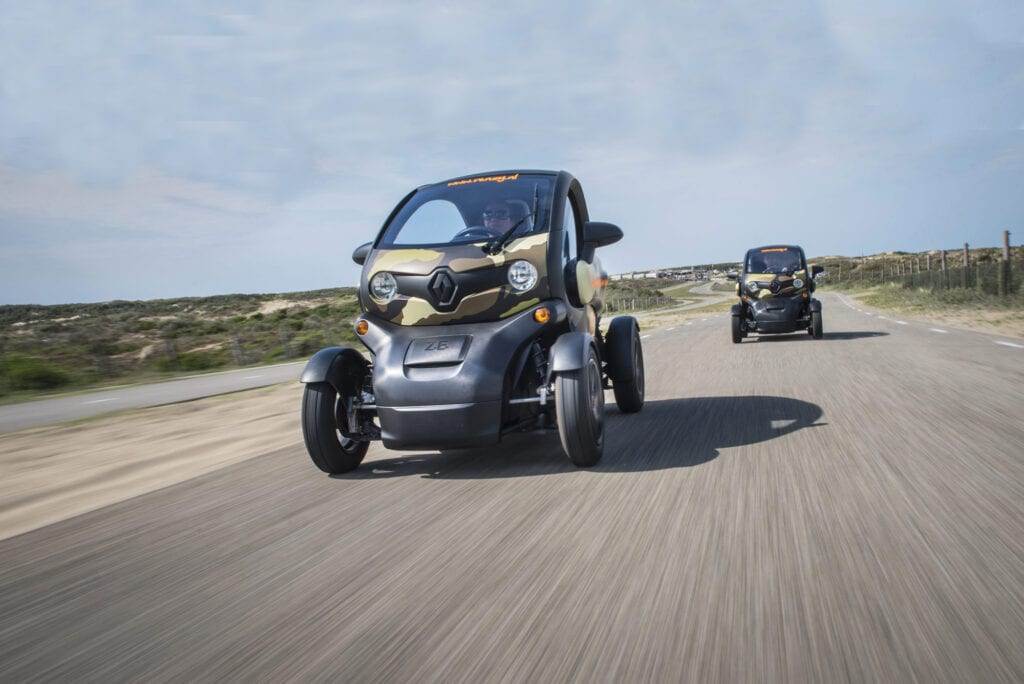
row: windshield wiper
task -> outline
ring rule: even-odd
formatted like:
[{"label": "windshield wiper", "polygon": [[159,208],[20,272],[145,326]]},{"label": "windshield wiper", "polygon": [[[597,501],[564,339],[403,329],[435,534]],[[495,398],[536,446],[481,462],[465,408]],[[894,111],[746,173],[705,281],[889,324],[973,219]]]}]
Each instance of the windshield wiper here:
[{"label": "windshield wiper", "polygon": [[539,184],[535,182],[533,197],[533,203],[531,212],[519,220],[501,236],[495,240],[488,243],[483,246],[483,251],[491,255],[496,255],[501,251],[517,230],[526,220],[535,217],[537,214],[539,197]]}]

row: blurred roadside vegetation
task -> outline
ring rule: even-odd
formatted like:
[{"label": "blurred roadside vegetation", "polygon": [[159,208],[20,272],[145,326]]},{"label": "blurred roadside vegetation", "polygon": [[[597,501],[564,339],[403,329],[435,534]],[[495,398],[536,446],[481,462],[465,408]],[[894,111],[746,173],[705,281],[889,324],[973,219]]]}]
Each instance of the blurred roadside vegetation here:
[{"label": "blurred roadside vegetation", "polygon": [[208,297],[84,304],[0,306],[0,401],[14,401],[46,393],[169,378],[177,375],[285,361],[308,356],[323,346],[354,341],[351,324],[358,311],[355,288],[340,288],[279,294],[239,294]]},{"label": "blurred roadside vegetation", "polygon": [[668,279],[609,280],[604,292],[605,312],[610,314],[631,311],[640,311],[671,306],[679,302],[676,296],[670,296],[665,290],[679,286],[679,281]]},{"label": "blurred roadside vegetation", "polygon": [[1024,259],[1019,248],[1012,251],[1008,283],[1002,295],[1004,275],[1000,248],[970,248],[967,268],[963,267],[962,250],[948,250],[946,256],[946,272],[941,270],[941,255],[937,252],[895,252],[865,257],[821,257],[810,261],[824,266],[827,273],[817,281],[825,289],[848,291],[856,295],[867,305],[901,310],[908,313],[987,312],[1024,312]]}]

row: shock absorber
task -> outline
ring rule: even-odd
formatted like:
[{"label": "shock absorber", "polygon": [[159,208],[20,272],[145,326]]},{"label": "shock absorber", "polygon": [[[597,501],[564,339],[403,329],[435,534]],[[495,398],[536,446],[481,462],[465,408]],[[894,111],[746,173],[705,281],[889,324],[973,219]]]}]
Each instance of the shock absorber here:
[{"label": "shock absorber", "polygon": [[537,387],[542,387],[547,376],[547,360],[546,355],[541,347],[538,343],[534,342],[531,349],[531,361],[534,369]]}]

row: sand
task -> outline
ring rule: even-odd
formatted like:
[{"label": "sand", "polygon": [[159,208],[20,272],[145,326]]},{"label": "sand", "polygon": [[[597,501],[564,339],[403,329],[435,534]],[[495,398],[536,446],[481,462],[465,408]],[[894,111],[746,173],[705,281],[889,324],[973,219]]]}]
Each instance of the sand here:
[{"label": "sand", "polygon": [[301,444],[299,413],[302,386],[296,382],[170,405],[125,412],[79,422],[31,429],[0,435],[0,540],[92,510],[254,458],[280,448]]}]

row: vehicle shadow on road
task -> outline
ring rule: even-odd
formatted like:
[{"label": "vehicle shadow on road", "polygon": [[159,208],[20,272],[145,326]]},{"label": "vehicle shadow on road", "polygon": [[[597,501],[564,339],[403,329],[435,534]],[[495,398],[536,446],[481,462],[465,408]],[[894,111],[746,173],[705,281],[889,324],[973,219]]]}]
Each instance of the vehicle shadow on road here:
[{"label": "vehicle shadow on road", "polygon": [[[881,337],[890,335],[889,333],[881,331],[850,331],[848,332],[826,332],[822,335],[824,340],[852,340]],[[765,342],[802,341],[813,342],[817,341],[805,332],[799,332],[790,334],[761,336],[747,339],[753,339],[757,342]]]},{"label": "vehicle shadow on road", "polygon": [[822,415],[822,409],[815,404],[790,398],[771,396],[742,396],[738,397],[703,397],[648,401],[639,414],[623,415],[613,406],[606,409],[606,441],[603,458],[597,466],[587,469],[576,469],[563,454],[556,431],[511,434],[499,446],[438,453],[417,453],[367,461],[355,472],[334,476],[338,479],[378,479],[417,475],[427,478],[450,479],[479,479],[521,477],[575,472],[604,473],[638,472],[698,466],[717,457],[721,449],[759,444],[805,428],[826,424],[817,422]]}]

